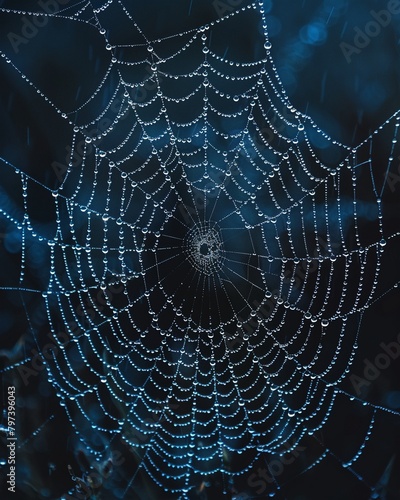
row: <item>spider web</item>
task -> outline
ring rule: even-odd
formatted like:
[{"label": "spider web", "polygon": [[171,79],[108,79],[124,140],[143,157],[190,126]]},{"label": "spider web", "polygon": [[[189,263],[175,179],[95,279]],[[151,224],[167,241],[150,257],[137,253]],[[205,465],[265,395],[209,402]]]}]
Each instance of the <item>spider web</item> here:
[{"label": "spider web", "polygon": [[[383,207],[387,176],[396,155],[400,115],[396,113],[356,148],[343,145],[322,131],[310,117],[298,111],[288,99],[272,59],[263,3],[249,3],[220,19],[188,31],[150,41],[124,1],[80,2],[48,16],[94,26],[109,54],[108,67],[98,87],[80,107],[69,110],[56,103],[3,52],[3,61],[65,122],[71,138],[69,164],[53,163],[53,181],[46,183],[2,157],[3,168],[14,170],[24,210],[2,205],[0,213],[21,241],[18,292],[41,292],[51,330],[59,350],[43,357],[47,376],[82,448],[99,463],[109,456],[110,447],[121,440],[139,463],[126,480],[118,498],[129,498],[143,470],[162,490],[184,499],[203,481],[221,481],[223,492],[230,495],[238,478],[250,473],[261,460],[274,478],[267,491],[272,497],[291,480],[272,473],[271,458],[295,452],[302,445],[314,450],[298,467],[299,476],[329,460],[336,461],[374,496],[377,485],[367,484],[358,468],[380,415],[398,412],[359,398],[343,388],[359,346],[359,335],[365,311],[398,283],[380,285],[382,264],[387,249],[399,236],[398,228],[386,227]],[[318,437],[330,421],[338,406],[362,407],[366,424],[350,450],[340,455]],[[244,23],[257,23],[261,20],[263,31],[252,50],[233,60],[218,50],[221,40]],[[45,258],[41,289],[31,291],[26,281],[27,247],[35,240]],[[30,197],[39,193],[53,217],[52,230],[42,231],[31,215]],[[131,39],[104,29],[110,11],[130,26]],[[377,150],[385,151],[384,174],[373,160]],[[30,364],[30,356],[3,369],[7,371]],[[42,352],[44,340],[33,328],[32,337]]]}]

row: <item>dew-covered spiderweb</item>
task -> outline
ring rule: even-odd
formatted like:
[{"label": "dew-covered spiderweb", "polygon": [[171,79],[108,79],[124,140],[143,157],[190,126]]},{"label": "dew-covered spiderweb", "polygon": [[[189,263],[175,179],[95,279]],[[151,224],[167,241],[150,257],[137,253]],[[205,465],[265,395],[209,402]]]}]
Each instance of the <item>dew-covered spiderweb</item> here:
[{"label": "dew-covered spiderweb", "polygon": [[[96,41],[102,48],[102,79],[77,108],[65,104],[61,93],[50,96],[11,51],[1,53],[1,62],[32,98],[32,111],[59,118],[69,158],[28,170],[3,153],[0,167],[8,179],[1,191],[1,225],[18,249],[19,274],[2,288],[17,290],[31,326],[29,336],[45,366],[43,373],[54,390],[58,414],[64,413],[74,445],[95,463],[103,463],[117,447],[127,460],[117,471],[119,484],[104,498],[132,498],[145,479],[166,493],[163,498],[190,498],[213,487],[230,498],[280,496],[293,481],[329,464],[360,486],[361,498],[379,495],[379,478],[367,478],[366,459],[373,449],[373,437],[383,418],[398,419],[398,411],[357,394],[347,381],[362,338],[363,320],[371,306],[396,287],[400,277],[394,271],[388,280],[385,257],[400,236],[399,225],[384,217],[388,175],[399,154],[397,141],[400,116],[397,112],[356,147],[339,143],[291,104],[274,64],[262,2],[243,2],[232,12],[196,27],[161,38],[149,38],[125,0],[70,2],[54,14],[35,13],[40,21],[50,16],[60,25],[68,23],[96,31]],[[360,414],[359,425],[344,448],[328,437],[336,417]],[[31,296],[46,307],[47,334],[36,328]],[[31,367],[33,354],[28,351],[23,357],[3,365],[3,374]],[[261,466],[270,474],[260,495],[248,479]],[[282,472],[276,470],[277,457],[297,456],[299,448],[306,451]],[[28,278],[33,246],[42,263],[38,277]],[[40,199],[50,221],[38,223],[32,201]],[[50,332],[57,348],[44,350]],[[225,51],[227,40],[241,49]],[[42,432],[39,428],[29,439],[29,444]],[[3,8],[2,15],[19,14]],[[71,480],[69,494],[76,490]]]}]

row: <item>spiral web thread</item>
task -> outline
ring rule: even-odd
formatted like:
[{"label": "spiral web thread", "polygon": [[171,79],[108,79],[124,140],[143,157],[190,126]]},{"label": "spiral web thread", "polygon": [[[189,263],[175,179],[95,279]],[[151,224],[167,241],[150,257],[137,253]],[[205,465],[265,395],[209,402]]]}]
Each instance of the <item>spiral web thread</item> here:
[{"label": "spiral web thread", "polygon": [[[124,2],[115,0],[95,9],[89,1],[61,10],[55,17],[83,22],[97,28],[110,55],[108,69],[94,96],[75,111],[60,109],[2,52],[3,58],[71,128],[71,152],[84,139],[82,158],[76,165],[73,156],[57,187],[44,185],[3,158],[3,167],[11,167],[20,180],[24,210],[17,212],[3,206],[0,211],[9,226],[20,233],[22,243],[19,291],[42,293],[53,335],[63,329],[71,340],[53,359],[44,359],[49,380],[84,448],[99,461],[118,435],[140,458],[139,466],[164,490],[184,496],[204,478],[221,473],[225,489],[240,475],[250,471],[258,459],[294,451],[306,436],[315,436],[329,420],[337,399],[343,398],[367,407],[369,423],[352,456],[343,458],[321,444],[320,452],[300,474],[333,457],[361,482],[356,464],[368,446],[377,412],[397,412],[363,401],[340,388],[356,355],[363,314],[388,289],[378,293],[382,258],[389,243],[400,235],[386,230],[381,210],[386,181],[377,175],[372,156],[378,138],[387,137],[387,173],[394,159],[399,123],[397,112],[357,148],[352,149],[332,139],[289,102],[273,63],[262,3],[251,3],[208,25],[161,39],[148,40]],[[211,33],[218,40],[236,19],[262,20],[264,33],[253,61],[234,60],[211,49]],[[32,240],[41,244],[48,263],[44,290],[28,290],[25,284],[26,250]],[[140,44],[114,44],[108,37],[101,20],[111,10],[121,13],[143,40]],[[29,191],[41,189],[54,215],[54,233],[45,235],[36,230],[29,211]],[[93,137],[88,134],[102,119],[112,116],[111,124]],[[97,97],[107,85],[112,90],[106,106],[100,107]],[[94,119],[85,121],[86,110],[94,102],[98,110]],[[137,471],[126,484],[125,497],[135,485]],[[239,467],[227,467],[227,458],[239,456]],[[283,486],[278,476],[271,487],[271,495]],[[327,159],[322,162],[317,144],[323,143]],[[372,222],[368,231],[363,230],[366,219]]]}]

